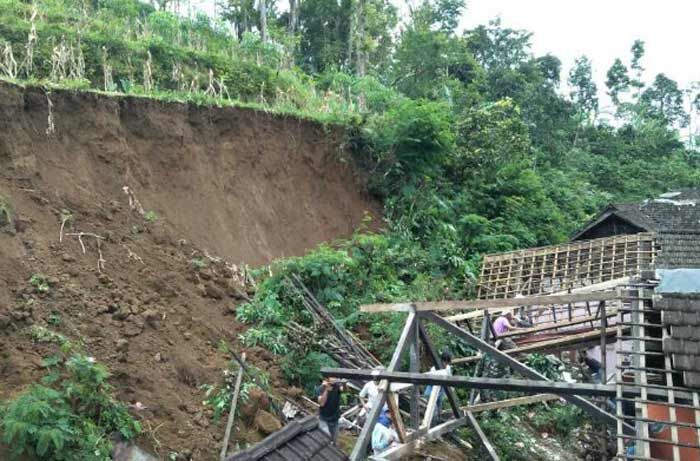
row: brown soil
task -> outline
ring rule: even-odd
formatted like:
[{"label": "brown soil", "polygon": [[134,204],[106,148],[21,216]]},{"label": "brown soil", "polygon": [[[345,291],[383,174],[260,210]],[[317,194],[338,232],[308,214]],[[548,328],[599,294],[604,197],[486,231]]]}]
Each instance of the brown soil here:
[{"label": "brown soil", "polygon": [[[30,324],[45,325],[75,341],[83,340],[85,351],[109,367],[119,397],[127,403],[141,402],[148,409],[135,412],[148,431],[141,442],[166,457],[170,451],[190,451],[196,460],[214,459],[220,447],[221,425],[213,425],[202,403],[201,383],[219,383],[230,358],[216,348],[222,339],[241,352],[239,336],[246,328],[234,320],[235,306],[245,288],[233,263],[258,265],[283,256],[298,255],[322,241],[348,235],[359,225],[366,211],[376,215],[377,206],[363,195],[351,168],[342,161],[341,132],[304,121],[249,110],[203,108],[131,98],[111,98],[88,93],[55,91],[50,94],[55,133],[47,136],[48,98],[41,90],[0,84],[0,208],[4,201],[12,210],[13,221],[0,231],[0,401],[9,398],[43,375],[41,359],[51,347],[33,342],[27,332]],[[247,351],[250,362],[270,372],[272,381],[284,394],[277,366],[267,352],[255,348]],[[76,236],[65,235],[59,243],[61,215],[72,214],[64,233],[88,232],[103,236],[100,247],[106,264],[99,274],[96,238],[84,236],[85,254]],[[41,294],[27,282],[34,273],[50,278],[50,292]],[[125,185],[146,211],[154,211],[158,218],[152,221],[130,205]],[[235,436],[238,441],[253,441],[261,436],[241,428]],[[207,268],[196,268],[192,260],[207,261]],[[209,261],[208,256],[222,256],[222,261]]]}]

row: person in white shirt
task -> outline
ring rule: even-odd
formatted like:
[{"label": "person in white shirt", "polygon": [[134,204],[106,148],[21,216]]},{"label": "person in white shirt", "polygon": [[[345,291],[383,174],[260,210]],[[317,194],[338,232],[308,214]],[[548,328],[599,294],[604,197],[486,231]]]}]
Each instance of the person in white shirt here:
[{"label": "person in white shirt", "polygon": [[[443,368],[438,371],[435,366],[431,367],[430,372],[434,373],[441,370],[447,376],[452,376],[452,370],[451,366],[452,360],[452,355],[448,350],[444,350],[440,356],[442,362]],[[435,425],[440,420],[439,416],[446,393],[444,387],[441,387],[439,392],[436,406],[436,410],[433,416],[432,424]],[[429,399],[432,392],[433,386],[429,385],[425,388],[424,395],[425,400]]]},{"label": "person in white shirt", "polygon": [[[374,402],[379,393],[379,379],[374,379],[369,381],[364,385],[359,394],[359,398],[361,407],[359,414],[360,422],[362,422],[371,409]],[[383,370],[385,367],[377,366],[375,370]]]}]

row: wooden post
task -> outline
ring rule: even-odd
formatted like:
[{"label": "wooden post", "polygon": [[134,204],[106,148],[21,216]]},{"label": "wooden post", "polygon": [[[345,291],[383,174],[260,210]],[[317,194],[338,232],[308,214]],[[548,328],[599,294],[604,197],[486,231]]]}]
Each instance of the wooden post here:
[{"label": "wooden post", "polygon": [[228,449],[231,432],[234,420],[241,383],[244,369],[242,364],[246,361],[246,355],[244,352],[241,357],[241,364],[240,364],[236,380],[234,392],[232,398],[226,429],[222,447],[220,454],[220,461],[225,461]]},{"label": "wooden post", "polygon": [[393,421],[398,435],[401,443],[406,443],[406,432],[402,417],[399,408],[397,396],[394,392],[388,392],[387,399],[387,404],[389,411],[392,416]]},{"label": "wooden post", "polygon": [[[350,456],[350,461],[360,461],[365,458],[367,447],[371,439],[372,432],[383,407],[387,400],[387,395],[390,385],[388,381],[385,380],[380,383],[380,389],[379,393],[372,403],[372,407]],[[393,372],[399,368],[402,356],[410,341],[410,337],[413,332],[417,322],[417,316],[415,312],[410,312],[408,316],[387,371]]]},{"label": "wooden post", "polygon": [[[484,310],[483,317],[481,332],[481,336],[480,336],[483,341],[488,341],[490,330],[490,318],[488,310]],[[475,371],[474,376],[477,377],[481,376],[483,369],[486,357],[482,354],[481,358],[477,364]],[[477,395],[476,389],[471,389],[469,399],[469,405],[473,405]]]},{"label": "wooden post", "polygon": [[[418,322],[418,325],[420,336],[433,363],[436,369],[442,369],[443,365],[442,361],[437,351],[428,335],[426,330],[422,323]],[[461,418],[463,415],[460,409],[459,401],[454,389],[450,387],[446,387],[446,391],[450,405],[454,414],[455,418]]]},{"label": "wooden post", "polygon": [[[410,334],[409,354],[410,362],[410,372],[417,373],[420,371],[419,336],[419,330],[418,325],[420,321],[419,315]],[[420,421],[420,408],[419,404],[420,392],[418,386],[413,386],[410,391],[410,424],[413,429],[419,429]]]},{"label": "wooden post", "polygon": [[[601,351],[601,363],[600,376],[602,384],[607,384],[607,369],[606,365],[607,359],[607,336],[606,332],[607,328],[607,320],[606,305],[605,301],[600,302],[601,324],[601,345],[600,343]],[[603,461],[607,459],[608,444],[607,435],[607,429],[606,425],[602,425],[602,431],[601,448],[602,452],[601,459]],[[607,397],[603,397],[603,408],[607,408]]]}]

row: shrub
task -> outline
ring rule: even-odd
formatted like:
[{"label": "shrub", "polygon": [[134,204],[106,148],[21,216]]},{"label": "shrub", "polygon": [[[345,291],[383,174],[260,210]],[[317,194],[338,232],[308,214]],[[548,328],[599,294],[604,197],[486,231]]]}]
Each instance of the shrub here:
[{"label": "shrub", "polygon": [[[61,367],[52,367],[49,375],[45,377],[42,384],[35,384],[0,409],[0,428],[3,433],[3,441],[11,447],[13,456],[25,454],[45,461],[110,460],[111,444],[108,435],[116,431],[129,440],[141,431],[140,424],[130,416],[125,406],[113,398],[111,386],[107,382],[108,372],[103,366],[95,363],[94,359],[76,354],[63,363]],[[59,361],[54,359],[50,361],[52,365]]]}]

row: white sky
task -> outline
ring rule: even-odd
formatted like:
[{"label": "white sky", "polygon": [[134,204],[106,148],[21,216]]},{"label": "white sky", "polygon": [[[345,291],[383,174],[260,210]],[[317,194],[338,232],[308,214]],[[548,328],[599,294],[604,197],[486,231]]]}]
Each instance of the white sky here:
[{"label": "white sky", "polygon": [[[630,55],[630,47],[636,38],[646,41],[646,54],[642,63],[646,70],[646,79],[649,83],[657,73],[663,72],[684,87],[700,78],[700,0],[467,0],[467,7],[460,24],[461,29],[472,28],[500,16],[504,26],[533,32],[532,41],[534,55],[551,53],[563,61],[562,81],[565,82],[574,59],[584,54],[592,60],[595,79],[602,97],[604,90],[605,74],[615,58],[620,57],[628,66]],[[193,0],[205,11],[212,14],[214,0]],[[393,0],[404,14],[407,10],[405,0]],[[286,9],[287,0],[278,0],[279,10]]]},{"label": "white sky", "polygon": [[583,54],[591,58],[596,82],[600,92],[604,91],[605,74],[615,58],[620,57],[627,66],[631,55],[629,49],[636,38],[646,41],[646,53],[642,63],[646,70],[645,79],[650,82],[656,74],[662,72],[679,83],[683,87],[694,81],[700,81],[700,1],[696,0],[467,0],[467,7],[461,22],[461,28],[473,28],[500,15],[503,26],[527,30],[534,33],[532,37],[533,51],[536,55],[551,53],[563,61],[562,81],[565,81],[574,59]]}]

